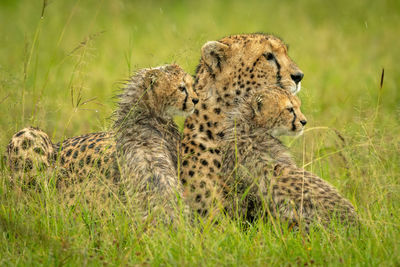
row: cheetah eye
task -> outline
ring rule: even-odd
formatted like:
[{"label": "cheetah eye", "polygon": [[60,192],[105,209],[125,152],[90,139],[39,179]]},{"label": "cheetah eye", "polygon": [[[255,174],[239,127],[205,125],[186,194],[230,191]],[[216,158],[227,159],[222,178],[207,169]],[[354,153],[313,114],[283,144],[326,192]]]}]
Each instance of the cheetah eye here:
[{"label": "cheetah eye", "polygon": [[265,53],[264,56],[266,59],[270,61],[271,60],[275,60],[275,57],[273,53],[267,52],[269,53]]},{"label": "cheetah eye", "polygon": [[294,113],[294,111],[293,107],[289,107],[291,108],[287,108],[287,109],[290,113]]},{"label": "cheetah eye", "polygon": [[181,86],[178,87],[181,92],[185,92],[186,91],[186,87],[181,85]]}]

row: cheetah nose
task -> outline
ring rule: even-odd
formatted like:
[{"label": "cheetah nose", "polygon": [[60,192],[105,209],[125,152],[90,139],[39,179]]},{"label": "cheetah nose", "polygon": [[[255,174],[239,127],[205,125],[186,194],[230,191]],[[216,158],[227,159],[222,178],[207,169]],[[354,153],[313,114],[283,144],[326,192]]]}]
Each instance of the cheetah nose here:
[{"label": "cheetah nose", "polygon": [[192,100],[193,104],[195,104],[196,105],[199,101],[199,99],[195,98],[193,99]]},{"label": "cheetah nose", "polygon": [[291,74],[291,77],[293,81],[297,84],[303,79],[304,75],[302,72],[299,72],[295,74]]},{"label": "cheetah nose", "polygon": [[307,123],[307,121],[305,120],[301,120],[300,122],[304,127]]}]

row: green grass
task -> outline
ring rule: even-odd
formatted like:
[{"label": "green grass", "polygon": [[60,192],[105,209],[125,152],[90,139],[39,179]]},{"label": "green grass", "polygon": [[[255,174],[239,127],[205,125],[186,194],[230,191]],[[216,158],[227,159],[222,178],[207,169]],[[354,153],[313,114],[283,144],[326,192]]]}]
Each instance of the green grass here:
[{"label": "green grass", "polygon": [[[121,265],[149,264],[156,265],[348,265],[398,266],[400,262],[400,97],[400,53],[398,48],[400,23],[400,2],[393,0],[369,1],[318,1],[255,1],[93,1],[49,1],[42,18],[42,1],[24,1],[2,0],[0,7],[0,153],[4,153],[6,144],[16,130],[29,125],[38,126],[48,132],[54,140],[109,128],[111,111],[115,108],[115,95],[124,79],[135,69],[175,62],[192,74],[199,59],[201,44],[230,34],[262,31],[276,34],[290,44],[290,55],[306,74],[300,95],[309,124],[303,137],[284,140],[290,146],[298,162],[336,186],[356,206],[363,226],[358,230],[335,225],[331,230],[314,229],[308,238],[297,232],[280,232],[272,222],[259,222],[244,228],[240,222],[224,219],[217,225],[211,226],[208,221],[194,225],[181,220],[174,228],[142,225],[126,214],[123,206],[116,204],[112,215],[102,216],[84,205],[76,212],[58,202],[55,187],[46,182],[50,175],[42,174],[41,191],[29,190],[21,191],[9,185],[9,173],[2,161],[0,180],[0,265],[98,265],[102,264]],[[383,67],[385,71],[382,89],[380,85]]]}]

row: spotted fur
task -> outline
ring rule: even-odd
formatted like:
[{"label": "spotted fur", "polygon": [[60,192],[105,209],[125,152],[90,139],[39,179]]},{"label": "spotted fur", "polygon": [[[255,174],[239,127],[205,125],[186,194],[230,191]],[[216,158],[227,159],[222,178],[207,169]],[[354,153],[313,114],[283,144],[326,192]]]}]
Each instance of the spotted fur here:
[{"label": "spotted fur", "polygon": [[46,133],[38,128],[31,127],[27,127],[14,134],[7,147],[7,159],[8,165],[14,177],[19,179],[26,178],[20,181],[24,184],[28,184],[35,183],[34,177],[39,171],[43,171],[49,168],[54,163],[55,157],[55,151],[54,146],[49,137]]},{"label": "spotted fur", "polygon": [[237,213],[249,220],[263,215],[264,206],[271,216],[296,225],[303,225],[307,230],[310,224],[318,220],[326,224],[335,216],[345,223],[357,221],[357,216],[353,206],[348,200],[341,196],[333,186],[319,177],[296,166],[288,150],[275,136],[280,135],[296,135],[302,133],[306,120],[300,109],[300,100],[286,91],[275,88],[266,93],[255,95],[253,101],[244,101],[239,108],[230,114],[230,119],[226,122],[227,128],[225,142],[224,156],[221,176],[230,189],[226,203],[227,210]]},{"label": "spotted fur", "polygon": [[131,81],[135,85],[126,88],[120,97],[119,106],[115,114],[116,120],[113,129],[117,129],[115,138],[121,161],[123,191],[127,202],[136,202],[145,209],[150,209],[154,212],[157,208],[162,212],[166,211],[169,218],[173,218],[173,214],[177,209],[177,200],[182,197],[182,190],[177,175],[177,168],[179,164],[179,155],[181,135],[172,119],[171,113],[175,114],[176,110],[186,115],[192,112],[195,105],[199,101],[193,89],[193,78],[176,65],[171,65],[154,70],[146,75],[151,78],[155,73],[158,78],[144,79],[152,83],[145,82],[145,88],[150,88],[147,94],[137,106],[138,92],[136,83],[143,83],[139,81]]},{"label": "spotted fur", "polygon": [[168,65],[160,67],[142,70],[132,77],[119,97],[118,108],[114,115],[115,119],[112,132],[106,133],[94,133],[68,139],[62,142],[59,161],[64,168],[71,174],[65,181],[66,198],[71,202],[76,202],[77,189],[86,190],[84,195],[91,194],[99,195],[98,199],[105,202],[108,196],[116,196],[123,192],[123,201],[128,203],[135,202],[145,210],[159,208],[170,212],[176,208],[177,196],[181,195],[181,189],[177,177],[178,155],[180,139],[180,134],[173,120],[174,114],[183,115],[190,113],[198,101],[197,96],[193,89],[193,79],[177,65]]},{"label": "spotted fur", "polygon": [[193,114],[186,119],[182,144],[182,163],[181,180],[184,187],[184,193],[188,201],[194,210],[201,214],[206,214],[210,212],[207,203],[219,201],[212,201],[218,195],[218,191],[225,186],[221,179],[209,179],[221,171],[222,156],[220,144],[224,138],[224,130],[222,124],[226,119],[226,115],[234,109],[240,103],[241,99],[247,99],[251,93],[267,91],[274,85],[292,93],[300,91],[300,84],[303,74],[293,61],[287,55],[287,46],[276,36],[261,34],[244,34],[225,37],[218,41],[207,42],[202,48],[201,60],[196,72],[195,87],[200,96],[200,102],[196,107]]}]

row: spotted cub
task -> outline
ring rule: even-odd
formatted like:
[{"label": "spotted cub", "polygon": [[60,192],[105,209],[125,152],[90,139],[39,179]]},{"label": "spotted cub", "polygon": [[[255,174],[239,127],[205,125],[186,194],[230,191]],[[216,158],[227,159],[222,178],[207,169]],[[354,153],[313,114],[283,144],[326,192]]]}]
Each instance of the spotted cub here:
[{"label": "spotted cub", "polygon": [[180,142],[181,138],[179,131],[172,118],[175,114],[186,115],[191,113],[199,100],[193,88],[193,78],[176,65],[169,65],[141,72],[131,82],[119,97],[118,109],[115,113],[115,121],[114,125],[117,148],[121,161],[122,181],[122,189],[128,203],[135,202],[146,209],[154,211],[167,212],[168,219],[173,219],[173,215],[177,208],[177,200],[182,197],[182,189],[178,179]]},{"label": "spotted cub", "polygon": [[31,127],[27,127],[14,134],[7,147],[6,158],[10,169],[14,177],[25,180],[19,180],[24,184],[28,184],[35,183],[34,176],[40,171],[46,170],[48,168],[55,162],[55,148],[47,134],[38,128]]},{"label": "spotted cub", "polygon": [[[110,196],[123,192],[124,200],[129,203],[135,202],[145,209],[153,210],[157,207],[170,211],[176,207],[177,199],[176,195],[181,195],[181,190],[177,176],[178,157],[180,134],[173,120],[173,115],[184,115],[190,113],[198,101],[197,96],[192,87],[193,78],[185,72],[177,65],[167,65],[162,67],[141,70],[129,80],[122,93],[119,97],[118,108],[114,115],[115,119],[112,133],[94,133],[68,139],[61,143],[60,164],[72,175],[65,181],[67,194],[73,202],[78,190],[86,190],[99,196],[99,200],[104,201]],[[87,175],[101,179],[100,183],[94,179],[86,179]]]},{"label": "spotted cub", "polygon": [[226,124],[225,146],[221,177],[228,189],[225,189],[226,206],[228,211],[237,212],[242,216],[250,220],[262,214],[264,204],[266,204],[268,214],[297,225],[303,224],[307,230],[309,225],[317,219],[327,222],[335,215],[344,222],[354,221],[356,217],[355,209],[350,202],[340,195],[334,187],[314,174],[297,167],[287,149],[275,136],[282,135],[296,135],[301,134],[307,121],[300,109],[300,102],[298,98],[279,88],[272,88],[268,93],[256,93],[249,101],[245,100],[238,109],[231,113]]}]

